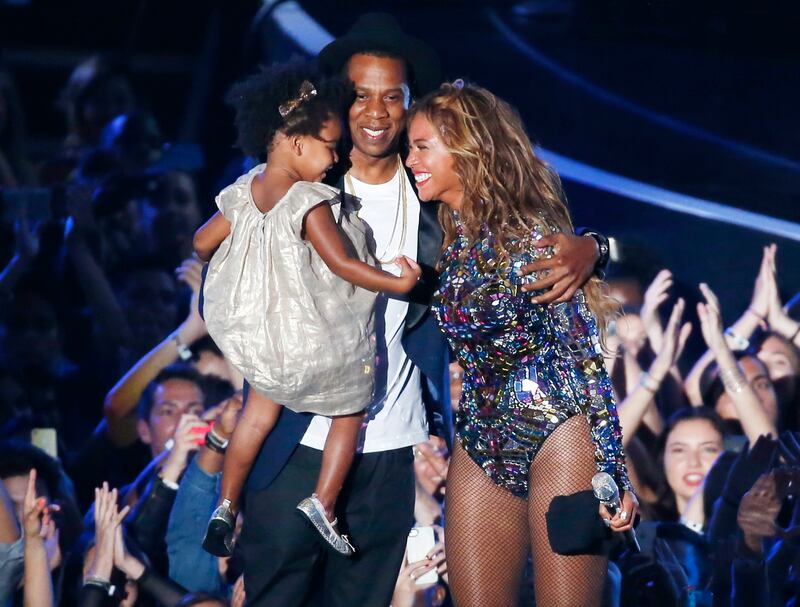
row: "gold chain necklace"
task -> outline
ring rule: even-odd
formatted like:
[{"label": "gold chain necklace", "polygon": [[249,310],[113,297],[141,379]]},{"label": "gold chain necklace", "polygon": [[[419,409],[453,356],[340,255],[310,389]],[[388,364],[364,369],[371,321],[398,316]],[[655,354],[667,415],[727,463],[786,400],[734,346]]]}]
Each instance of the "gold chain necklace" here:
[{"label": "gold chain necklace", "polygon": [[[408,208],[406,178],[400,157],[398,156],[398,163],[397,174],[399,179],[398,198],[393,227],[382,256],[376,255],[377,261],[382,265],[392,262],[396,257],[402,253],[405,244],[407,233],[407,222]],[[400,241],[395,253],[384,259],[393,241],[398,230],[398,223],[400,223]],[[345,174],[345,192],[350,194],[356,196],[354,185],[349,172]]]}]

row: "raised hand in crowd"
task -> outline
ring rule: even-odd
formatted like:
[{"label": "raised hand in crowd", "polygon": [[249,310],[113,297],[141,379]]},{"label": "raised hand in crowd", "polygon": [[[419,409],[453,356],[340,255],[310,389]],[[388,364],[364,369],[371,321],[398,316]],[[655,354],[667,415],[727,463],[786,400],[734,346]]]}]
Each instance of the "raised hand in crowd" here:
[{"label": "raised hand in crowd", "polygon": [[[764,247],[759,270],[755,280],[750,304],[739,318],[732,324],[727,332],[726,337],[729,348],[735,351],[745,349],[754,332],[760,328],[765,329],[770,305],[770,281],[774,282],[773,270],[770,264],[770,247]],[[686,390],[692,404],[700,405],[702,401],[700,390],[700,382],[704,371],[714,360],[714,353],[710,350],[703,354],[686,377]]]},{"label": "raised hand in crowd", "polygon": [[[143,563],[137,558],[130,554],[125,543],[122,524],[117,524],[114,530],[113,543],[113,558],[114,566],[125,574],[128,579],[135,581],[140,579],[144,573],[145,567]],[[122,520],[127,513],[123,510],[118,518]]]},{"label": "raised hand in crowd", "polygon": [[759,398],[742,373],[724,334],[719,302],[716,296],[707,284],[701,282],[700,289],[706,301],[696,305],[704,339],[717,363],[721,379],[745,434],[751,443],[761,435],[778,436],[775,423],[762,406]]},{"label": "raised hand in crowd", "polygon": [[183,330],[183,336],[189,343],[193,343],[208,333],[199,311],[199,302],[202,283],[202,275],[203,263],[194,253],[192,257],[185,259],[175,271],[176,276],[179,282],[182,282],[189,286],[192,292],[189,315],[181,326]]},{"label": "raised hand in crowd", "polygon": [[656,353],[660,351],[663,332],[659,311],[660,306],[670,298],[669,290],[673,284],[673,276],[669,269],[663,269],[656,276],[644,293],[642,306],[640,310],[640,317],[651,348]]},{"label": "raised hand in crowd", "polygon": [[628,361],[638,366],[638,357],[647,344],[647,334],[641,318],[638,314],[632,313],[627,313],[620,317],[616,323],[616,333],[622,348],[624,358],[626,362],[626,373],[630,365]]},{"label": "raised hand in crowd", "polygon": [[58,532],[53,521],[45,497],[36,497],[36,483],[37,473],[35,469],[31,469],[23,504],[23,526],[25,542],[24,559],[24,601],[25,607],[53,607],[55,603],[48,554],[45,542],[48,537],[58,539]]},{"label": "raised hand in crowd", "polygon": [[686,303],[680,298],[673,307],[667,326],[660,335],[661,344],[653,361],[647,371],[642,373],[636,386],[619,406],[620,423],[624,429],[623,438],[623,445],[627,445],[633,437],[648,412],[654,420],[647,423],[655,433],[659,433],[663,427],[663,422],[655,406],[654,398],[665,379],[682,354],[687,340],[691,332],[691,323],[681,323]]},{"label": "raised hand in crowd", "polygon": [[767,294],[767,306],[765,316],[769,329],[787,339],[796,347],[800,348],[800,324],[789,316],[781,302],[777,281],[777,271],[776,264],[777,246],[773,244],[765,249],[765,256],[767,268],[765,274],[765,290]]},{"label": "raised hand in crowd", "polygon": [[[117,489],[109,490],[108,484],[104,483],[102,488],[96,489],[95,513],[95,548],[93,557],[84,580],[84,592],[81,603],[83,607],[89,607],[103,604],[98,600],[108,593],[112,573],[114,569],[121,571],[137,590],[145,593],[166,607],[171,607],[179,602],[186,590],[169,580],[161,577],[151,570],[140,560],[131,554],[126,547],[123,530],[123,521],[128,512],[128,506],[118,512],[117,501]],[[101,594],[90,595],[86,590],[101,589]]]},{"label": "raised hand in crowd", "polygon": [[126,506],[120,513],[117,508],[118,493],[116,489],[110,490],[107,483],[103,483],[102,488],[95,488],[94,516],[95,530],[95,540],[93,557],[84,577],[84,583],[95,583],[101,585],[110,585],[114,564],[114,547],[116,530],[130,509]]}]

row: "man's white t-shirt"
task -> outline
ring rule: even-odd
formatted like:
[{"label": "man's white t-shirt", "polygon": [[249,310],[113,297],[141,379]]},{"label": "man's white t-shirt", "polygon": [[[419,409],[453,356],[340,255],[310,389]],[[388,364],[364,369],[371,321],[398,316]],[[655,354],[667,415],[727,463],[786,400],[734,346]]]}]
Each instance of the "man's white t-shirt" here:
[{"label": "man's white t-shirt", "polygon": [[[376,388],[373,402],[367,407],[366,424],[362,429],[359,441],[359,451],[366,453],[385,451],[413,445],[428,440],[428,425],[421,393],[421,376],[419,370],[408,357],[401,343],[409,303],[384,294],[379,294],[376,301],[375,322],[377,341]],[[400,255],[416,260],[417,252],[420,204],[404,170],[399,169],[390,182],[378,185],[366,184],[352,177],[353,194],[362,201],[358,215],[373,231],[376,258],[383,260]],[[322,416],[315,416],[301,441],[302,445],[321,450],[324,446],[332,419]],[[403,210],[398,208],[400,178],[405,179],[407,208],[405,238],[401,251]],[[382,266],[385,271],[400,275],[400,268],[389,261]]]}]

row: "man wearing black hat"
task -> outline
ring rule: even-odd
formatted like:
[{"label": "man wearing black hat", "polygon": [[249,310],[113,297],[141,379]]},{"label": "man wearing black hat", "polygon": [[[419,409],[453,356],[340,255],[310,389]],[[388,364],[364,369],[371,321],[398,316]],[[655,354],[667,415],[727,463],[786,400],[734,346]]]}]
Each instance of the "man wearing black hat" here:
[{"label": "man wearing black hat", "polygon": [[[276,429],[266,441],[251,474],[245,498],[246,516],[241,541],[245,560],[245,586],[249,605],[334,605],[386,607],[390,603],[413,517],[415,491],[412,446],[428,439],[429,430],[439,437],[442,450],[450,439],[449,384],[445,384],[448,356],[447,346],[427,306],[436,284],[435,266],[441,250],[442,236],[434,204],[419,205],[413,180],[404,169],[400,153],[410,95],[433,89],[440,81],[440,63],[434,51],[423,42],[405,34],[391,15],[372,14],[361,17],[348,33],[325,47],[318,56],[321,68],[330,73],[346,73],[355,86],[355,100],[347,116],[353,143],[349,169],[335,184],[361,201],[360,217],[372,228],[376,256],[386,271],[398,272],[392,261],[400,254],[413,258],[423,267],[423,277],[408,301],[380,296],[376,311],[378,359],[375,400],[369,407],[357,457],[338,503],[340,527],[351,536],[357,552],[353,559],[324,554],[314,532],[294,510],[296,504],[314,489],[330,420],[320,416],[303,416],[284,409]],[[598,247],[593,239],[564,236],[553,264],[566,268],[557,292],[584,284],[598,260]]]}]

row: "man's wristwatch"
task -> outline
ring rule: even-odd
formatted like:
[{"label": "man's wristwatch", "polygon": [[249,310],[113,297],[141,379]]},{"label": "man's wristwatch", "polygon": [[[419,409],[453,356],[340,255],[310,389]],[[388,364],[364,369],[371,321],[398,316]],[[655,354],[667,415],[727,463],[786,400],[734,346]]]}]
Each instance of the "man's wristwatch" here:
[{"label": "man's wristwatch", "polygon": [[590,236],[595,240],[598,246],[599,256],[594,268],[593,274],[599,278],[604,279],[610,258],[610,246],[609,239],[604,235],[594,230],[583,228],[578,228],[575,233],[581,236]]}]

